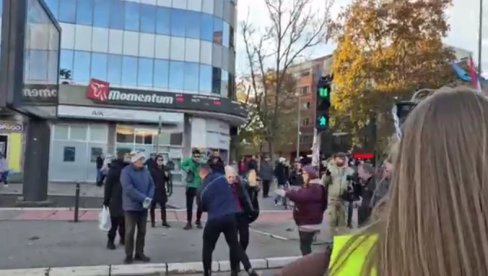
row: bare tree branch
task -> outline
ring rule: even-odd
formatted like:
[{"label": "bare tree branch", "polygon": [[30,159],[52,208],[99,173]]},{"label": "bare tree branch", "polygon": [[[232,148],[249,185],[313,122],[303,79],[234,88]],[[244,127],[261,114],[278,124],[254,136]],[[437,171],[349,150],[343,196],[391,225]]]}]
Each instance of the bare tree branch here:
[{"label": "bare tree branch", "polygon": [[305,51],[323,42],[331,35],[327,32],[331,30],[330,10],[333,0],[324,0],[323,11],[318,11],[311,0],[263,0],[268,14],[269,25],[261,29],[254,28],[250,23],[248,18],[241,26],[242,36],[244,40],[247,60],[249,64],[249,74],[251,81],[252,89],[254,93],[253,98],[256,113],[263,125],[264,137],[269,145],[270,153],[273,153],[273,144],[279,135],[279,121],[284,109],[289,109],[289,103],[295,98],[290,94],[295,91],[295,87],[290,88],[290,83],[294,83],[289,72],[290,68]]}]

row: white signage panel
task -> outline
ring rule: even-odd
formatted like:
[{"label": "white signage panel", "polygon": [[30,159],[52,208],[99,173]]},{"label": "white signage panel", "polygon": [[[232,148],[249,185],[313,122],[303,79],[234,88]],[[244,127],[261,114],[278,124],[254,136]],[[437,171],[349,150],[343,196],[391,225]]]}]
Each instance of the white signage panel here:
[{"label": "white signage panel", "polygon": [[132,110],[107,108],[91,107],[58,105],[58,117],[73,118],[102,120],[119,121],[141,122],[152,123],[158,123],[160,117],[162,123],[182,124],[184,121],[184,113],[158,112],[154,111]]}]

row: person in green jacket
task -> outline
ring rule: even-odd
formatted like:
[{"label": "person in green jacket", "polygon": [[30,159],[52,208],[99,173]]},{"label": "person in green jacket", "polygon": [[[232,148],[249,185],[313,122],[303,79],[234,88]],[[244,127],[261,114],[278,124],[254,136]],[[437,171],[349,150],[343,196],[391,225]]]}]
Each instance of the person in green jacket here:
[{"label": "person in green jacket", "polygon": [[[186,174],[186,196],[187,218],[187,223],[184,229],[189,230],[193,228],[192,223],[193,208],[195,196],[198,202],[197,194],[201,184],[201,179],[199,175],[199,171],[201,164],[201,154],[199,150],[195,149],[192,153],[192,157],[184,160],[181,164],[181,168]],[[202,211],[197,201],[197,215],[195,225],[196,223],[197,228],[202,229],[201,221]]]}]

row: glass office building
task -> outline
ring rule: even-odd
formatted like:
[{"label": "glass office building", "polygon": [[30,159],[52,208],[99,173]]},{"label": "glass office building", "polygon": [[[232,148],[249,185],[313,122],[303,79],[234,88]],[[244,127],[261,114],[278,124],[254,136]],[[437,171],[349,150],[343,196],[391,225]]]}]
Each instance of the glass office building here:
[{"label": "glass office building", "polygon": [[[236,0],[44,0],[61,25],[60,85],[57,110],[57,119],[52,122],[50,164],[50,181],[95,181],[96,172],[95,161],[98,155],[138,150],[147,153],[160,152],[177,164],[195,148],[208,152],[218,150],[226,157],[229,150],[231,129],[242,123],[246,117],[245,111],[234,100]],[[40,64],[31,68],[41,68],[46,65],[41,58],[31,57]]]}]

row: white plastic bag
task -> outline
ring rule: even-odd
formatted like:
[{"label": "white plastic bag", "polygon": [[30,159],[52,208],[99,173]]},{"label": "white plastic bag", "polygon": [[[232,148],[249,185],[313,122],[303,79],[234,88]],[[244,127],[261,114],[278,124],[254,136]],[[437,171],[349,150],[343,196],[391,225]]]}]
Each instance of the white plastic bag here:
[{"label": "white plastic bag", "polygon": [[111,223],[110,212],[108,207],[104,206],[99,214],[98,218],[99,222],[99,229],[103,231],[109,231],[111,228]]}]

